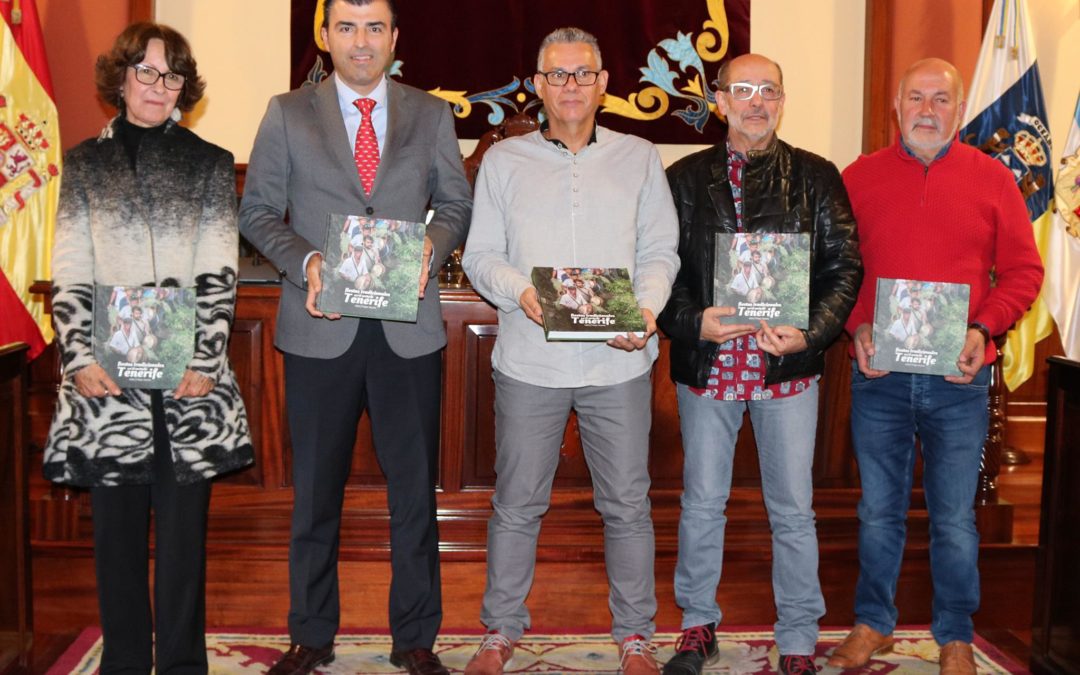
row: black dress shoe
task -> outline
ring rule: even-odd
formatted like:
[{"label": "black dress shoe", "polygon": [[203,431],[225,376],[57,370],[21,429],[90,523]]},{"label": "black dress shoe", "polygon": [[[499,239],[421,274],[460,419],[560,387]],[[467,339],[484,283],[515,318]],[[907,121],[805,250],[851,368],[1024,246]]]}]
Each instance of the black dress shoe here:
[{"label": "black dress shoe", "polygon": [[429,649],[418,648],[413,650],[393,651],[390,655],[390,661],[392,665],[404,669],[412,675],[449,675],[449,671],[445,668],[437,656]]},{"label": "black dress shoe", "polygon": [[701,675],[705,666],[716,661],[719,656],[715,633],[716,623],[711,623],[692,627],[683,630],[675,646],[675,655],[663,666],[662,675]]},{"label": "black dress shoe", "polygon": [[333,662],[335,657],[332,643],[324,648],[314,648],[293,644],[289,648],[268,672],[268,675],[307,675],[318,667]]}]

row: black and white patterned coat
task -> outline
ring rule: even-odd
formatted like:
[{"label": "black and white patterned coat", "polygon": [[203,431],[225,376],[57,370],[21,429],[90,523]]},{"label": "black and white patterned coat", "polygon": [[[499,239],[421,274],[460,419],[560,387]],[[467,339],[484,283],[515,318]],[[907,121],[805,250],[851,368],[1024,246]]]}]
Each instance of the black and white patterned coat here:
[{"label": "black and white patterned coat", "polygon": [[44,474],[49,480],[81,486],[153,483],[153,440],[150,392],[127,388],[119,397],[85,398],[77,392],[72,376],[77,370],[95,362],[91,343],[93,284],[124,286],[159,285],[195,286],[197,290],[195,354],[188,368],[213,379],[216,385],[207,396],[177,400],[165,391],[164,405],[177,481],[189,484],[252,463],[253,453],[245,410],[226,352],[236,296],[238,242],[233,155],[171,122],[164,133],[146,134],[140,146],[134,172],[122,143],[114,135],[117,118],[97,138],[86,141],[66,153],[53,253],[53,317],[64,373],[45,451]]}]

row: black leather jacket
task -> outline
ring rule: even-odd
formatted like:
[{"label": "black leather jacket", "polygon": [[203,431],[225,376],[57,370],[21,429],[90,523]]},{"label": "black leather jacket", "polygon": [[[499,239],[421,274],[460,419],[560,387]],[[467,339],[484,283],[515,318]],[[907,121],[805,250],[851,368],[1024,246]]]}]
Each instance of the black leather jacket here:
[{"label": "black leather jacket", "polygon": [[[813,232],[811,256],[810,318],[806,332],[808,350],[779,357],[766,354],[766,384],[770,384],[822,373],[824,366],[824,351],[840,333],[855,302],[862,276],[855,221],[842,179],[833,163],[775,139],[767,149],[750,153],[743,178],[743,225],[746,232]],[[737,231],[736,213],[727,174],[727,145],[722,143],[679,160],[666,171],[680,220],[679,253],[681,264],[670,299],[657,321],[671,340],[671,376],[676,382],[704,388],[719,345],[699,339],[703,310],[713,303],[714,233]]]}]

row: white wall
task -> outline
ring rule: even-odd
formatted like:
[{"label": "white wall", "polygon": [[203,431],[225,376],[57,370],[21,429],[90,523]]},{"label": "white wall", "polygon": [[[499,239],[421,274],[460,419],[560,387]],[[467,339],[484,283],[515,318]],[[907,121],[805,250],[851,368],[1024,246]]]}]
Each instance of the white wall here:
[{"label": "white wall", "polygon": [[777,61],[783,69],[786,96],[784,117],[779,130],[780,137],[792,144],[822,155],[843,169],[860,154],[862,145],[863,87],[865,44],[865,0],[751,0],[751,49]]},{"label": "white wall", "polygon": [[233,152],[238,163],[246,163],[259,125],[270,97],[289,89],[290,57],[290,0],[155,0],[155,19],[176,28],[190,41],[200,71],[207,82],[206,96],[189,116],[186,124],[204,138]]},{"label": "white wall", "polygon": [[1029,0],[1029,13],[1033,22],[1036,39],[1036,52],[1049,118],[1050,129],[1054,144],[1052,161],[1056,172],[1080,91],[1080,3],[1076,0]]}]

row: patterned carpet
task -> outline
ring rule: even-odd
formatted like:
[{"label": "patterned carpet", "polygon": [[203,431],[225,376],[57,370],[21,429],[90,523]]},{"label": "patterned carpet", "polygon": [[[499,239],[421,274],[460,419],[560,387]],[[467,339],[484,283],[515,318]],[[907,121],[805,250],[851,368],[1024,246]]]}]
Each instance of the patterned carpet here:
[{"label": "patterned carpet", "polygon": [[[507,673],[617,673],[618,659],[616,647],[608,635],[592,634],[565,635],[531,634],[518,646]],[[288,643],[288,637],[280,632],[243,631],[213,632],[208,637],[210,674],[235,675],[264,673]],[[776,673],[778,655],[771,638],[771,630],[734,630],[718,632],[720,659],[705,672],[738,675]],[[388,663],[389,639],[388,635],[351,633],[338,636],[336,644],[336,661],[320,672],[328,675],[347,674],[363,675],[401,672]],[[892,655],[872,661],[861,673],[937,673],[938,648],[926,629],[913,628],[895,631],[896,646]],[[101,649],[100,629],[88,628],[82,634],[46,675],[91,675],[97,672]],[[479,634],[447,634],[440,637],[435,649],[446,666],[454,672],[461,672],[481,639]],[[979,673],[996,674],[1029,672],[984,641],[976,637],[975,655]],[[821,631],[816,663],[824,667],[827,653],[847,634],[842,630]],[[662,633],[655,636],[658,660],[664,661],[672,655],[676,634]],[[837,669],[823,667],[821,673],[839,673]]]}]

